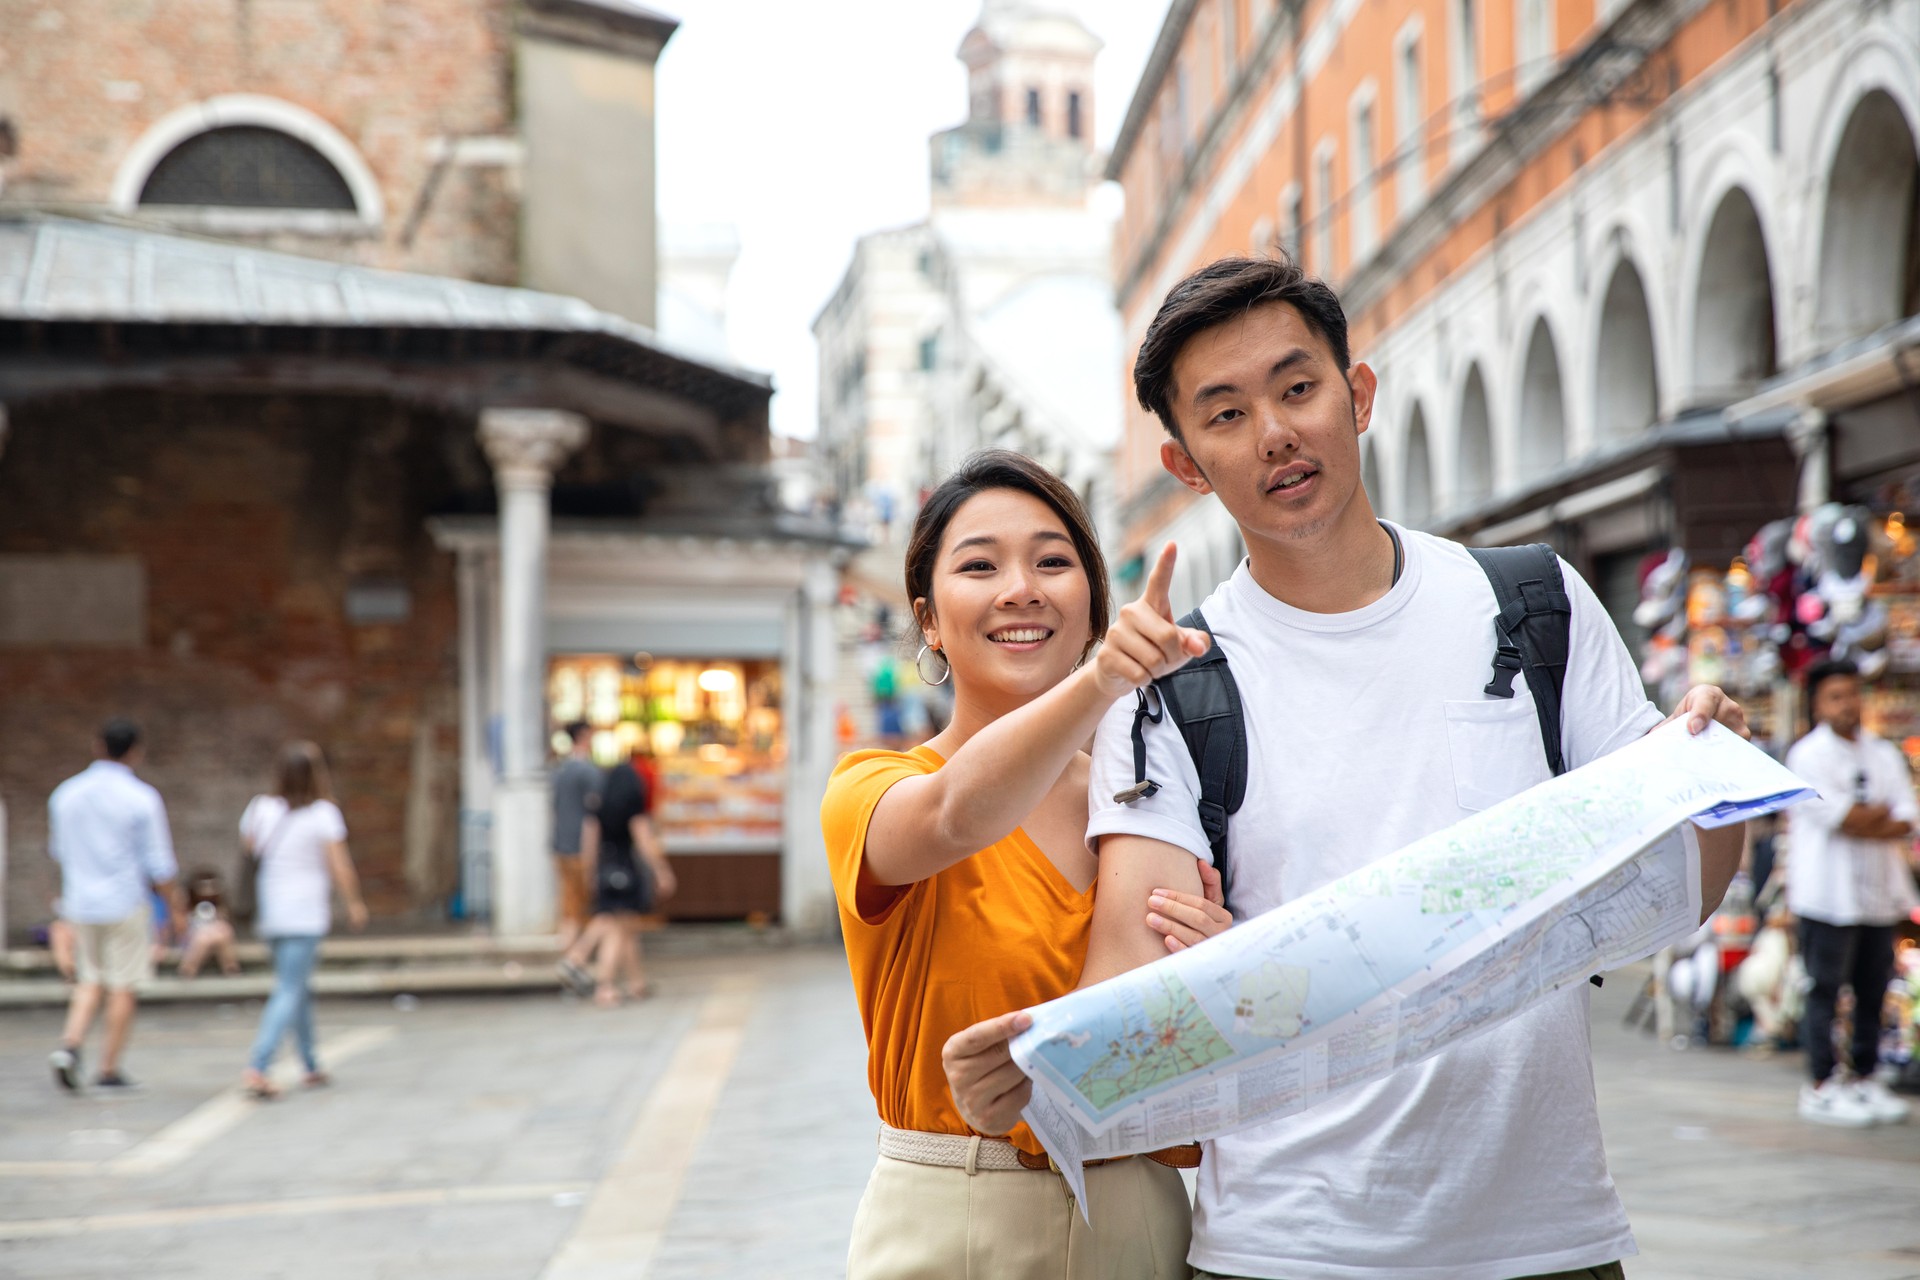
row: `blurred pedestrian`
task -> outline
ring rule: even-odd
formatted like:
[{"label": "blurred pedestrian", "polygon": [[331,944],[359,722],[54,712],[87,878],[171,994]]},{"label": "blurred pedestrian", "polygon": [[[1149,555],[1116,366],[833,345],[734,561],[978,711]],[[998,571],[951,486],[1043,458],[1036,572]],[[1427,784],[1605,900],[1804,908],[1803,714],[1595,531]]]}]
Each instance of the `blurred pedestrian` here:
[{"label": "blurred pedestrian", "polygon": [[642,917],[673,896],[678,884],[648,813],[649,799],[644,778],[628,761],[606,772],[595,822],[586,827],[582,857],[594,888],[593,916],[567,960],[582,967],[590,955],[596,957],[594,999],[600,1007],[616,1007],[625,999],[640,999],[652,993],[644,977],[639,934]]},{"label": "blurred pedestrian", "polygon": [[[1911,1109],[1872,1076],[1878,1063],[1882,1008],[1892,973],[1895,925],[1916,906],[1912,874],[1903,850],[1911,845],[1920,816],[1908,766],[1898,748],[1862,728],[1861,677],[1851,661],[1830,661],[1810,667],[1805,681],[1814,728],[1788,751],[1786,764],[1820,793],[1793,810],[1787,874],[1788,905],[1799,920],[1800,951],[1811,982],[1804,1022],[1810,1080],[1801,1090],[1798,1114],[1808,1122],[1845,1127],[1901,1122]],[[1850,1063],[1838,1066],[1832,1037],[1836,1007],[1843,985],[1854,992]]]},{"label": "blurred pedestrian", "polygon": [[591,909],[591,892],[580,855],[584,826],[598,805],[602,771],[591,761],[591,728],[585,721],[575,721],[564,728],[569,740],[569,754],[558,767],[553,776],[553,816],[551,845],[558,888],[559,918],[558,943],[564,951],[580,936]]},{"label": "blurred pedestrian", "polygon": [[298,740],[281,749],[274,792],[253,797],[239,824],[243,845],[257,861],[257,933],[271,945],[275,980],[242,1081],[248,1094],[263,1100],[278,1094],[266,1073],[286,1033],[293,1032],[309,1088],[330,1083],[316,1056],[310,983],[321,942],[331,925],[330,887],[340,890],[351,927],[358,930],[367,923],[367,912],[348,849],[345,820],[333,797],[325,760],[316,744]]},{"label": "blurred pedestrian", "polygon": [[231,976],[239,972],[234,930],[226,907],[222,883],[217,873],[203,868],[188,879],[186,931],[178,972],[182,978],[194,978],[209,956],[215,958],[223,974]]},{"label": "blurred pedestrian", "polygon": [[104,1001],[106,1013],[105,1039],[95,1089],[123,1092],[136,1086],[119,1068],[136,1014],[138,988],[152,977],[152,914],[148,900],[149,887],[158,889],[169,916],[178,917],[178,904],[173,892],[177,870],[163,801],[156,790],[133,773],[142,756],[140,731],[131,721],[118,718],[106,722],[95,744],[98,758],[88,769],[57,786],[49,800],[49,847],[62,876],[60,917],[71,927],[76,983],[59,1047],[49,1057],[57,1083],[71,1092],[80,1089],[83,1043]]}]

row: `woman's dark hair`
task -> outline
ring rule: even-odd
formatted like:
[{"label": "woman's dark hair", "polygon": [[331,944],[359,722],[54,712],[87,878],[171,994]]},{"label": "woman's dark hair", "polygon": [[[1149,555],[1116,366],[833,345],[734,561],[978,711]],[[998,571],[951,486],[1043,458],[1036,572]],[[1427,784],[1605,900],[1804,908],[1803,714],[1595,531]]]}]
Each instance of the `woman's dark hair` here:
[{"label": "woman's dark hair", "polygon": [[320,748],[310,741],[293,741],[283,747],[278,760],[274,793],[286,801],[289,810],[298,810],[319,800],[333,800],[327,769]]},{"label": "woman's dark hair", "polygon": [[632,819],[647,813],[649,809],[646,785],[631,762],[626,761],[607,769],[603,777],[598,813],[603,838],[623,844],[631,840],[629,828]]},{"label": "woman's dark hair", "polygon": [[1235,318],[1260,305],[1277,302],[1292,306],[1310,331],[1326,343],[1342,375],[1351,367],[1347,320],[1337,295],[1323,282],[1307,275],[1292,257],[1277,249],[1272,257],[1229,257],[1212,263],[1187,276],[1169,292],[1146,331],[1134,363],[1133,382],[1139,405],[1155,414],[1175,441],[1182,437],[1170,404],[1174,363],[1184,346],[1199,333]]},{"label": "woman's dark hair", "polygon": [[224,909],[224,898],[221,879],[217,872],[210,869],[203,868],[196,871],[188,881],[188,897],[189,909],[203,902],[211,902],[218,908]]},{"label": "woman's dark hair", "polygon": [[1028,456],[1008,450],[992,449],[972,454],[926,498],[915,521],[905,553],[905,583],[909,601],[931,600],[935,564],[944,534],[956,511],[969,499],[982,492],[1004,489],[1028,494],[1046,504],[1062,521],[1086,572],[1090,587],[1090,636],[1081,656],[1083,660],[1109,627],[1111,600],[1106,563],[1090,518],[1078,494],[1057,475]]}]

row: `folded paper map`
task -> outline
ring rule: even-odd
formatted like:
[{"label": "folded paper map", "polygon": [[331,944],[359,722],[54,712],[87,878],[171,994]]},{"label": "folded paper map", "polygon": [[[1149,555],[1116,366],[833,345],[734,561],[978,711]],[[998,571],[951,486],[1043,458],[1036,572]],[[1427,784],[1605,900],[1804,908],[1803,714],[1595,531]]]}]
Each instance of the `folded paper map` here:
[{"label": "folded paper map", "polygon": [[1785,807],[1815,794],[1791,772],[1717,723],[1696,737],[1677,721],[1594,763],[1552,779],[1186,951],[1032,1009],[1033,1025],[1011,1045],[1014,1060],[1036,1083],[1024,1117],[1070,1179],[1084,1212],[1083,1160],[1139,1153],[1227,1133],[1304,1110],[1338,1090],[1374,1080],[1498,1024],[1566,985],[1645,956],[1695,931],[1701,914],[1697,848],[1681,834],[1685,823],[1714,828]]}]

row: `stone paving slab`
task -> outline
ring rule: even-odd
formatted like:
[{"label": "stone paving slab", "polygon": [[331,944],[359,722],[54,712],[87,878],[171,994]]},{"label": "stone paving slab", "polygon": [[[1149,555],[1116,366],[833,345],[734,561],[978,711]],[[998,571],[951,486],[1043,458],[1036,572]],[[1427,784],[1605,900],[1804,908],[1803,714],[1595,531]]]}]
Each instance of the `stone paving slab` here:
[{"label": "stone paving slab", "polygon": [[[630,1141],[645,1105],[718,987],[750,980],[754,992],[736,1056],[690,1162],[669,1180],[675,1199],[646,1277],[839,1277],[854,1209],[875,1155],[862,1035],[839,951],[799,948],[751,954],[659,958],[651,968],[662,995],[640,1005],[606,1013],[553,996],[425,997],[411,1013],[377,1000],[323,1000],[319,1010],[321,1045],[391,1029],[341,1068],[338,1087],[261,1106],[184,1161],[154,1174],[118,1177],[87,1171],[205,1108],[236,1076],[259,1013],[258,1001],[144,1010],[127,1066],[151,1087],[131,1100],[70,1099],[53,1089],[44,1059],[60,1021],[56,1009],[0,1012],[0,1277],[323,1280],[356,1276],[413,1280],[536,1280],[582,1225],[583,1206]],[[1643,1249],[1627,1266],[1632,1280],[1920,1280],[1920,1125],[1856,1132],[1810,1128],[1793,1115],[1801,1065],[1797,1054],[1759,1061],[1721,1050],[1674,1051],[1618,1024],[1635,980],[1620,974],[1595,996],[1594,1064],[1611,1164]],[[7,1175],[6,1168],[58,1164],[62,1175]]]}]

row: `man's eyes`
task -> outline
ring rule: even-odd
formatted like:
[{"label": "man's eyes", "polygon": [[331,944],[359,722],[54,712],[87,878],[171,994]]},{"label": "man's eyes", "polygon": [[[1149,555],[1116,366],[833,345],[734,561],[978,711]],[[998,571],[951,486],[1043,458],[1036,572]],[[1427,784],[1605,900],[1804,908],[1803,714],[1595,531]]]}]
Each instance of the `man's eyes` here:
[{"label": "man's eyes", "polygon": [[1307,381],[1301,381],[1290,386],[1285,394],[1287,398],[1293,398],[1310,390],[1313,384]]},{"label": "man's eyes", "polygon": [[1221,424],[1232,421],[1245,416],[1244,411],[1237,409],[1226,409],[1217,414],[1210,420],[1210,424]]}]

